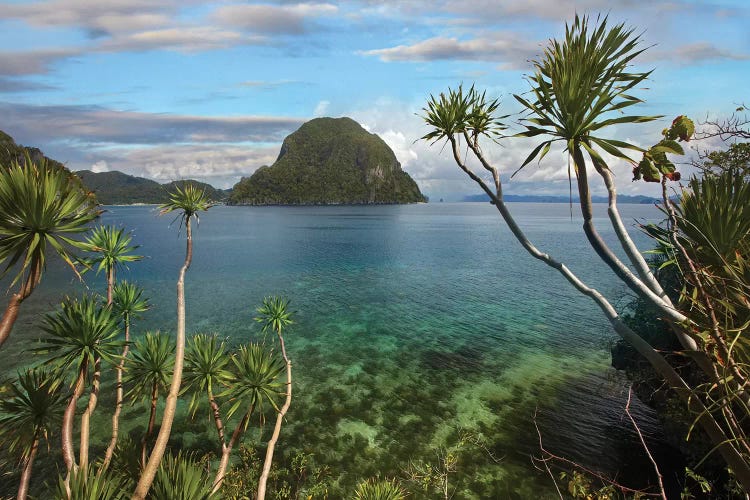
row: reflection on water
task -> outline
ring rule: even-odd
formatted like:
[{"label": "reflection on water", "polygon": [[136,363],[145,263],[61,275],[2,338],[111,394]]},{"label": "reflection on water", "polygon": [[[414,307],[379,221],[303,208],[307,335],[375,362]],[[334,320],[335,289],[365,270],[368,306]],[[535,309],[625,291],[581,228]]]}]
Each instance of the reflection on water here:
[{"label": "reflection on water", "polygon": [[[360,478],[376,474],[395,475],[413,458],[434,459],[439,448],[457,444],[461,431],[469,431],[485,445],[463,447],[456,477],[457,498],[527,497],[550,492],[550,479],[532,467],[529,456],[538,453],[538,439],[533,420],[534,412],[548,448],[611,473],[625,461],[632,471],[647,467],[622,412],[625,398],[623,383],[609,367],[607,342],[613,334],[595,306],[577,293],[557,273],[523,252],[490,204],[425,204],[405,206],[340,207],[215,207],[202,216],[195,234],[195,252],[186,287],[188,332],[216,332],[238,343],[257,336],[252,312],[266,294],[283,294],[290,298],[298,320],[288,335],[288,347],[294,364],[295,396],[282,436],[280,451],[302,447],[330,466],[341,488],[349,488]],[[184,234],[149,207],[111,207],[101,222],[129,228],[147,259],[119,273],[146,288],[154,306],[135,327],[136,335],[148,329],[174,330],[174,285],[184,250]],[[543,250],[562,258],[573,270],[617,302],[626,292],[585,243],[578,218],[571,219],[567,205],[511,204],[511,209],[530,237]],[[76,293],[86,287],[71,280],[69,272],[52,262],[41,286],[28,301],[7,349],[13,370],[32,356],[21,352],[37,334],[38,317],[65,292]],[[627,218],[658,218],[659,212],[649,206],[623,206]],[[639,407],[642,428],[649,434],[657,431],[652,414]],[[600,205],[598,214],[603,235],[612,241],[613,233],[605,230],[606,215]],[[87,276],[88,287],[102,291],[102,277]],[[646,249],[648,241],[637,240]]]}]

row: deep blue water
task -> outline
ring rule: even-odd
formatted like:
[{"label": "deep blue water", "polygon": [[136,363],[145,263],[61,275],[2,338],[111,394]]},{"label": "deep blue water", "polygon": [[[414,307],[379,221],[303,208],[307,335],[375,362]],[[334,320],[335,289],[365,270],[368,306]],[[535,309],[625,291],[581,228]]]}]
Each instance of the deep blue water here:
[{"label": "deep blue water", "polygon": [[[290,299],[297,318],[286,338],[294,367],[295,395],[278,449],[306,449],[331,468],[343,492],[360,478],[376,475],[398,475],[410,460],[434,461],[439,450],[457,446],[462,430],[484,445],[464,445],[455,475],[456,498],[536,497],[551,493],[551,479],[531,466],[530,455],[539,455],[534,414],[548,448],[613,475],[624,462],[626,478],[646,466],[623,415],[625,383],[609,366],[608,345],[615,336],[593,302],[581,296],[555,271],[527,255],[505,227],[494,206],[483,203],[350,207],[215,207],[203,215],[195,232],[195,254],[186,284],[188,333],[216,332],[237,343],[258,337],[252,313],[265,295],[282,294]],[[145,259],[118,274],[145,287],[154,307],[134,327],[136,336],[147,329],[175,330],[175,280],[184,256],[184,236],[169,216],[159,218],[153,207],[109,207],[101,222],[131,229]],[[514,203],[509,207],[536,246],[565,261],[573,271],[624,308],[628,293],[585,243],[578,214],[571,217],[568,205]],[[32,355],[21,352],[37,334],[40,314],[49,310],[64,293],[78,293],[83,289],[59,263],[52,263],[32,298],[27,301],[7,349],[10,370],[27,362]],[[626,220],[659,220],[659,212],[652,206],[625,205],[620,208]],[[645,408],[638,409],[644,431],[659,433],[652,416]],[[598,206],[600,232],[614,242],[602,205]],[[85,277],[91,290],[103,290],[103,277]],[[649,249],[648,239],[632,229],[640,247]]]}]

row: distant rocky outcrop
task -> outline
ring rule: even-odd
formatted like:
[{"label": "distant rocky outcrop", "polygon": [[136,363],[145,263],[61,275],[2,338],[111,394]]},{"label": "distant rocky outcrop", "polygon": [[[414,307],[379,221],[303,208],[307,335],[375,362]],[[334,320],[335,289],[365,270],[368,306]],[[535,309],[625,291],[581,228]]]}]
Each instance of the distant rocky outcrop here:
[{"label": "distant rocky outcrop", "polygon": [[168,201],[168,192],[174,191],[175,186],[182,186],[187,183],[191,183],[204,190],[209,198],[214,201],[223,201],[226,197],[226,193],[208,184],[192,180],[175,181],[165,184],[160,184],[155,181],[130,175],[117,171],[100,172],[96,173],[88,170],[76,171],[76,173],[90,190],[94,192],[99,203],[106,205],[131,204],[141,203],[146,204],[160,204]]},{"label": "distant rocky outcrop", "polygon": [[260,167],[250,178],[242,178],[233,188],[229,203],[258,205],[269,204],[382,204],[423,202],[425,198],[412,178],[403,170],[394,153],[379,136],[369,133],[351,118],[317,118],[307,122],[284,140],[278,157],[273,165]]}]

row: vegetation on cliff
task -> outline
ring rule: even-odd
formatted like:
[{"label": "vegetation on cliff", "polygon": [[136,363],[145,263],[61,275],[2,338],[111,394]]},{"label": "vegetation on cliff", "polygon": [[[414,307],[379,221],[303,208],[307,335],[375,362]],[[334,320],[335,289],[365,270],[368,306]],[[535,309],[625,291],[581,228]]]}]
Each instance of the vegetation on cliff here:
[{"label": "vegetation on cliff", "polygon": [[425,200],[418,187],[408,174],[403,171],[393,152],[379,136],[369,133],[351,118],[317,118],[306,123],[284,140],[278,157],[274,165],[260,167],[251,177],[242,179],[234,187],[229,200],[231,204],[349,204],[404,203],[420,202]]},{"label": "vegetation on cliff", "polygon": [[225,192],[219,190],[208,184],[190,180],[173,181],[166,184],[160,184],[155,181],[130,175],[117,171],[103,172],[97,173],[87,170],[75,172],[90,190],[94,192],[99,202],[105,205],[128,204],[140,203],[147,204],[162,204],[168,202],[169,198],[168,193],[173,191],[178,187],[182,189],[188,184],[193,185],[204,192],[209,199],[216,201],[223,200],[226,196]]}]

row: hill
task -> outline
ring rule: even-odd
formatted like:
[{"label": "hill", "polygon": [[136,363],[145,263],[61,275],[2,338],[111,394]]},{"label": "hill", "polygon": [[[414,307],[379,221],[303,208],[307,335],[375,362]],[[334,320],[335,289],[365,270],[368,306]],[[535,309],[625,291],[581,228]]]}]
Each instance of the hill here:
[{"label": "hill", "polygon": [[190,182],[205,190],[209,198],[215,201],[220,201],[226,198],[226,193],[213,187],[208,184],[190,180],[175,181],[165,184],[160,184],[155,181],[139,177],[132,176],[118,171],[95,173],[88,170],[83,170],[76,173],[90,190],[94,192],[99,202],[105,205],[142,203],[147,204],[158,204],[168,201],[167,191],[173,191],[175,186]]},{"label": "hill", "polygon": [[43,153],[40,149],[33,147],[27,147],[17,144],[11,136],[0,130],[0,166],[8,166],[15,161],[23,162],[25,155],[28,154],[34,163],[43,158],[47,160],[48,165],[66,170],[68,170],[62,163],[47,157]]},{"label": "hill", "polygon": [[425,201],[417,185],[407,173],[403,171],[393,152],[379,136],[369,133],[351,118],[317,118],[303,124],[299,129],[285,138],[278,157],[273,165],[260,167],[250,178],[242,178],[234,187],[229,200],[230,204],[354,204],[409,203]]}]

